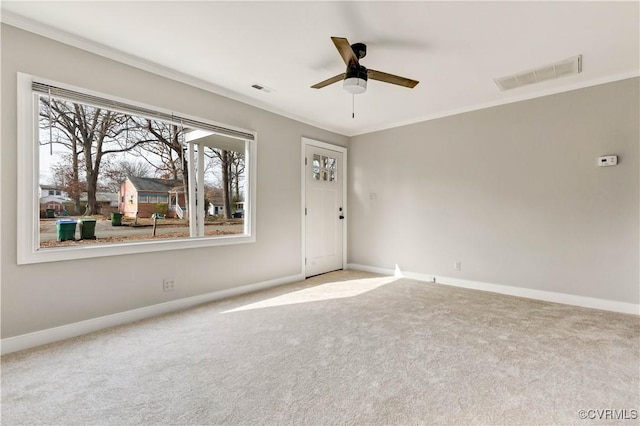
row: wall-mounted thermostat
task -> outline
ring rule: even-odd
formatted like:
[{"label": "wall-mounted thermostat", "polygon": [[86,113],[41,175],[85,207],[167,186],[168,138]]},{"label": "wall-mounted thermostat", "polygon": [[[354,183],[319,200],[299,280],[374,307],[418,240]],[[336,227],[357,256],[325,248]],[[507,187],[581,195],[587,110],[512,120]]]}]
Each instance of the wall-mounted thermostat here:
[{"label": "wall-mounted thermostat", "polygon": [[615,155],[610,155],[608,156],[602,156],[598,158],[597,163],[598,166],[615,166],[617,163],[617,156]]}]

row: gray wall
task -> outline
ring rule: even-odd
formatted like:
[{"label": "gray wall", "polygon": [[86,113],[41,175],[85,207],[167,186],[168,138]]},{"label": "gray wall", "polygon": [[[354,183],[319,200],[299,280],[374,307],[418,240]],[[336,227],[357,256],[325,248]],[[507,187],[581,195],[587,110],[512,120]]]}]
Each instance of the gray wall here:
[{"label": "gray wall", "polygon": [[[2,24],[1,54],[2,88],[2,154],[1,227],[2,339],[13,336],[185,297],[301,273],[300,172],[301,136],[308,137],[344,146],[348,143],[346,137],[325,131],[183,84]],[[258,131],[257,243],[220,247],[17,266],[16,261],[16,72],[23,72],[136,101]],[[162,293],[162,277],[175,277],[178,289],[172,293]]]},{"label": "gray wall", "polygon": [[[395,264],[405,271],[639,304],[639,80],[636,78],[354,137],[350,140],[349,241],[349,263],[394,269]],[[619,155],[619,165],[612,167],[595,167],[596,157],[607,154]],[[453,264],[462,260],[462,271],[456,271]]]},{"label": "gray wall", "polygon": [[[300,137],[304,136],[345,146],[347,138],[10,27],[2,24],[2,53],[1,228],[2,338],[9,337],[176,299],[300,273]],[[392,269],[396,264],[407,271],[636,303],[639,297],[639,81],[634,79],[355,137],[349,141],[349,262]],[[16,266],[16,75],[18,71],[258,131],[257,243],[252,244]],[[620,165],[608,168],[595,167],[595,157],[605,154],[619,154]],[[178,291],[163,294],[160,283],[165,276],[176,277]],[[461,260],[463,271],[454,271],[454,261]]]}]

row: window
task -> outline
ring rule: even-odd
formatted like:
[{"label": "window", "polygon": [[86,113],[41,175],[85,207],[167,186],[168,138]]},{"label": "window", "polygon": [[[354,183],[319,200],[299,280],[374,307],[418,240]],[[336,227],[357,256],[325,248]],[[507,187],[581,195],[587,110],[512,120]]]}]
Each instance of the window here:
[{"label": "window", "polygon": [[[20,153],[19,172],[21,188],[19,198],[19,264],[153,251],[251,242],[255,241],[255,133],[209,121],[130,102],[22,74],[18,75],[18,96]],[[62,239],[56,223],[59,218],[48,218],[43,213],[44,205],[38,201],[38,187],[45,185],[59,188],[48,194],[66,194],[59,209],[67,221],[78,220],[76,233]],[[208,204],[229,205],[229,214],[224,221],[209,219]],[[95,238],[86,238],[80,227],[80,219],[87,214],[96,219]],[[144,232],[144,226],[159,219],[156,235]],[[113,214],[121,214],[120,226],[112,226]],[[243,215],[232,215],[238,206],[242,206]]]},{"label": "window", "polygon": [[337,166],[336,159],[331,157],[322,156],[314,153],[312,162],[313,172],[313,176],[312,174],[314,180],[327,181],[334,182],[337,178]]}]

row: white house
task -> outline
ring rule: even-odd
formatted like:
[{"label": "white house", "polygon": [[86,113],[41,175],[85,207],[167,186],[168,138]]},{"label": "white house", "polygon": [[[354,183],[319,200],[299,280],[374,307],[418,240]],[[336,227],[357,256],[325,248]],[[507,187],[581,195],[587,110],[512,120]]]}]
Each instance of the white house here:
[{"label": "white house", "polygon": [[57,215],[65,210],[64,203],[70,201],[70,199],[64,190],[53,185],[41,184],[39,186],[39,199],[41,210],[53,210]]}]

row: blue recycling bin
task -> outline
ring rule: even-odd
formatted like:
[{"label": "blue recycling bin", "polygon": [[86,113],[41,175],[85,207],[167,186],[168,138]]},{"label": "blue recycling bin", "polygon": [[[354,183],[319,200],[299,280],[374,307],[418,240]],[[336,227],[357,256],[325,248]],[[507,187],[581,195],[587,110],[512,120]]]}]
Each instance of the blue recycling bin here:
[{"label": "blue recycling bin", "polygon": [[57,237],[57,241],[75,240],[76,224],[76,220],[72,219],[60,219],[56,221]]}]

